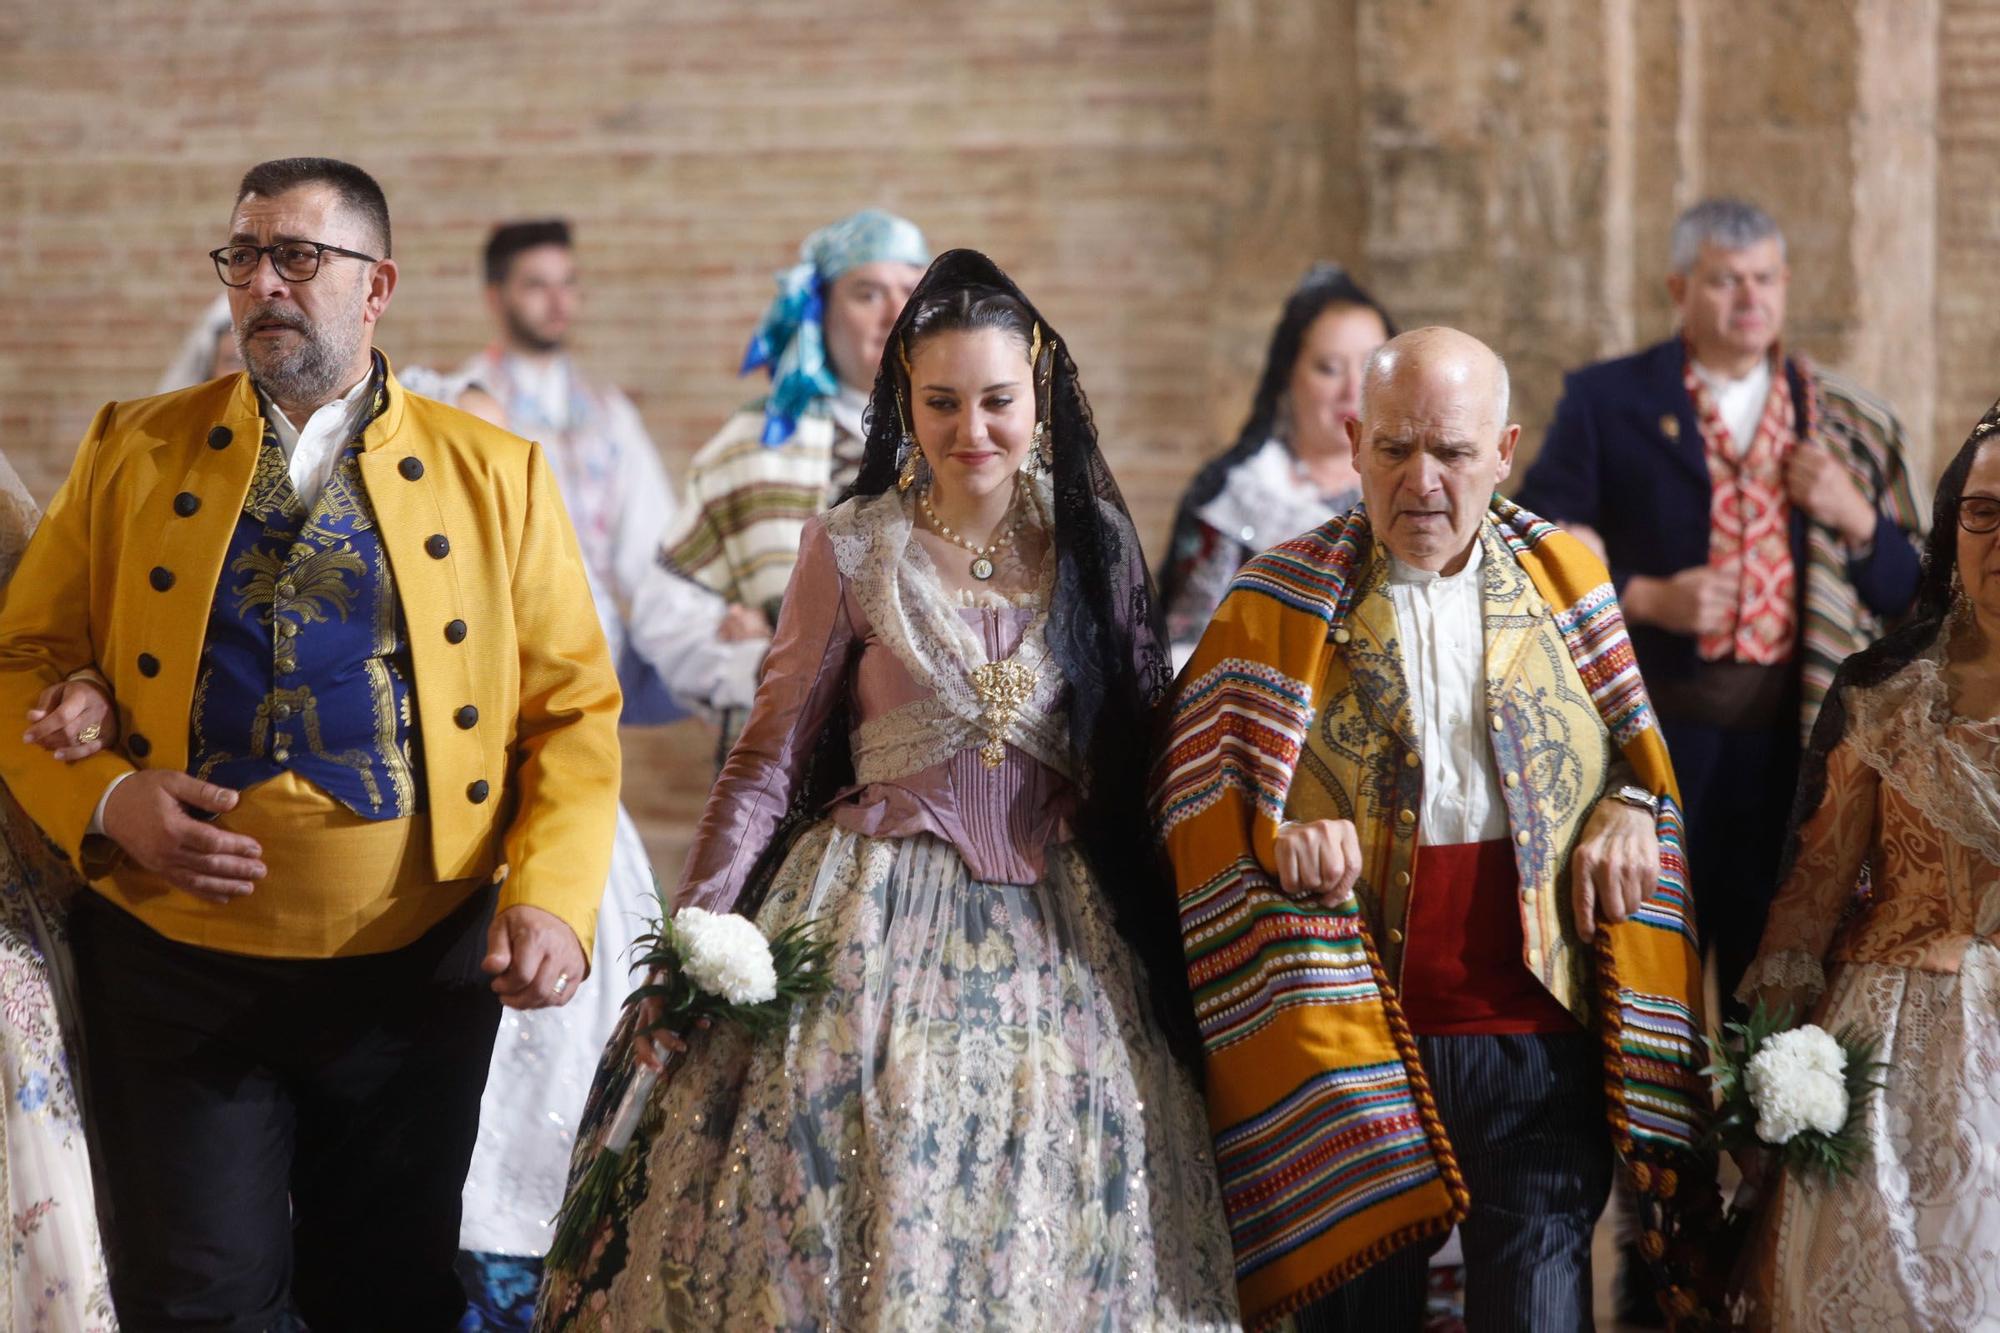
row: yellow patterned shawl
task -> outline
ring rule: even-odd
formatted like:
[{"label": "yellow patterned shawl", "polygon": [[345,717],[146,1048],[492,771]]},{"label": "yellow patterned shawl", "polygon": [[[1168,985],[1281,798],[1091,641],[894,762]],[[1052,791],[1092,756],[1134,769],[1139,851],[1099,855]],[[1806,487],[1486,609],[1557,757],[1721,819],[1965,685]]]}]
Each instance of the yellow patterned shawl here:
[{"label": "yellow patterned shawl", "polygon": [[[1318,1297],[1401,1246],[1451,1227],[1464,1213],[1468,1197],[1399,1007],[1356,903],[1327,911],[1288,899],[1277,886],[1272,847],[1324,679],[1331,642],[1344,624],[1373,540],[1361,507],[1245,565],[1177,684],[1168,745],[1155,779],[1155,807],[1177,883],[1190,982],[1207,1053],[1207,1092],[1246,1321],[1262,1327]],[[1673,1198],[1699,1137],[1709,1101],[1701,1069],[1700,965],[1686,885],[1675,780],[1604,568],[1572,538],[1497,496],[1489,522],[1546,603],[1601,717],[1641,784],[1661,795],[1659,887],[1631,922],[1597,933],[1595,1022],[1603,1041],[1611,1134],[1642,1194],[1648,1250],[1678,1256],[1687,1226]],[[1668,1266],[1669,1302],[1691,1308],[1687,1272]]]}]

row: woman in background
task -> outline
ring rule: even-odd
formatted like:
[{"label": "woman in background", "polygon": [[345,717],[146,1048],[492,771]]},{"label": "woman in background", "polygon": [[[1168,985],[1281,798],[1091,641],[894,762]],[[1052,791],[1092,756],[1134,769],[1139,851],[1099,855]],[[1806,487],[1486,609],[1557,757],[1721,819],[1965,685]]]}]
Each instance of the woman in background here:
[{"label": "woman in background", "polygon": [[1286,302],[1272,338],[1248,419],[1231,448],[1198,472],[1181,501],[1160,575],[1160,595],[1177,667],[1192,650],[1242,564],[1268,547],[1309,530],[1358,503],[1360,493],[1345,422],[1358,418],[1361,378],[1369,357],[1397,331],[1388,314],[1338,265],[1323,263],[1311,268]]}]

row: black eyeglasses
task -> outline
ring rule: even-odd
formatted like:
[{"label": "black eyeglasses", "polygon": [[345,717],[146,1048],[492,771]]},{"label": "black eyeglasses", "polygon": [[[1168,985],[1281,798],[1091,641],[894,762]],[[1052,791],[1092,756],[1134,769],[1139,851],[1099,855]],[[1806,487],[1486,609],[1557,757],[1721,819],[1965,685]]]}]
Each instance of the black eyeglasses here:
[{"label": "black eyeglasses", "polygon": [[2000,499],[1982,496],[1963,496],[1958,502],[1957,519],[1960,527],[1969,533],[1979,535],[1988,534],[2000,529]]},{"label": "black eyeglasses", "polygon": [[275,272],[285,281],[299,283],[310,281],[315,277],[326,254],[342,255],[371,263],[380,262],[376,257],[324,243],[305,241],[287,241],[264,246],[244,244],[229,245],[210,252],[220,280],[228,287],[241,288],[249,285],[264,255],[270,255]]}]

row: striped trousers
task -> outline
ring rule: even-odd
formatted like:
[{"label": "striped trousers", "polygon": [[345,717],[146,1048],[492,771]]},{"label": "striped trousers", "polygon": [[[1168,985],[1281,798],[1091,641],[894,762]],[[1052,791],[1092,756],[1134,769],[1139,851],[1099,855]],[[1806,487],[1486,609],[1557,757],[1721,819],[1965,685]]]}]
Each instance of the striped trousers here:
[{"label": "striped trousers", "polygon": [[[1559,1333],[1593,1329],[1590,1248],[1593,1228],[1607,1200],[1614,1168],[1603,1104],[1601,1055],[1596,1037],[1578,1030],[1575,1034],[1418,1037],[1420,1055],[1471,1197],[1470,1213],[1458,1228],[1465,1259],[1466,1333]],[[1444,1236],[1403,1248],[1303,1311],[1296,1318],[1298,1333],[1417,1333],[1423,1322],[1428,1261],[1445,1243]]]}]

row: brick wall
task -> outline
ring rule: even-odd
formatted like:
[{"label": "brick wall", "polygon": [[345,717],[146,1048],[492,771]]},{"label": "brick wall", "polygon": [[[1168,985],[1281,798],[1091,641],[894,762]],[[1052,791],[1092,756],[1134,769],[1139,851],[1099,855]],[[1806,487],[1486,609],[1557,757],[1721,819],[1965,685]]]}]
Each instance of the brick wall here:
[{"label": "brick wall", "polygon": [[[1669,327],[1659,284],[1670,212],[1707,188],[1752,190],[1792,229],[1799,342],[1906,402],[1924,451],[1957,435],[2000,387],[1989,287],[1999,224],[1981,198],[1996,122],[1984,72],[2000,32],[1997,0],[1795,0],[1750,7],[1710,0],[1099,0],[780,0],[467,3],[463,0],[103,0],[67,5],[0,3],[0,448],[45,499],[98,403],[146,393],[215,285],[202,252],[221,241],[235,178],[255,159],[304,151],[348,157],[376,172],[392,199],[403,279],[381,341],[398,363],[456,364],[486,338],[475,255],[495,218],[560,212],[575,221],[587,287],[580,355],[634,396],[670,465],[677,467],[749,389],[732,372],[776,270],[813,225],[869,203],[917,217],[936,244],[984,247],[1018,277],[1072,342],[1112,458],[1151,544],[1196,462],[1236,429],[1277,303],[1310,259],[1345,258],[1407,322],[1457,322],[1494,342],[1513,364],[1528,449],[1538,440],[1564,367],[1620,350]],[[707,740],[692,726],[632,738],[627,792],[667,875],[705,788]]]}]

